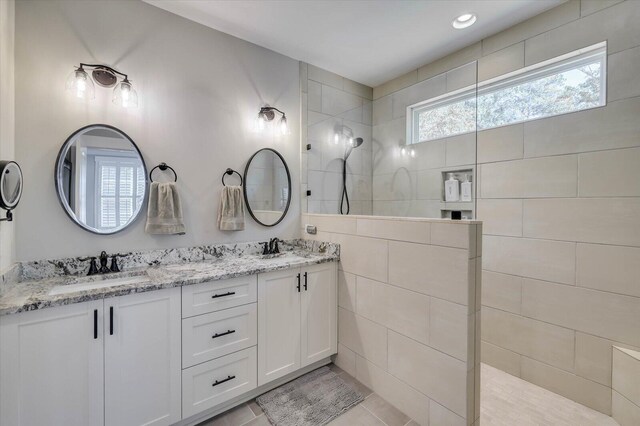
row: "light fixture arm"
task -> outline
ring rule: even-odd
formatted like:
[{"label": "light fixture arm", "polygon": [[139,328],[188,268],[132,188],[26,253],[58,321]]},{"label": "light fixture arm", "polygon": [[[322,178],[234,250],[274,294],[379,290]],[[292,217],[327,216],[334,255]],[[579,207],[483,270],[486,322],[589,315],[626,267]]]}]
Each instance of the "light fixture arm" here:
[{"label": "light fixture arm", "polygon": [[124,81],[128,81],[128,75],[118,71],[113,68],[106,65],[96,64],[90,64],[80,63],[79,69],[83,69],[84,67],[91,68],[99,68],[106,69],[110,71],[123,77],[124,77]]},{"label": "light fixture arm", "polygon": [[280,113],[284,117],[286,117],[286,114],[282,111],[275,107],[268,106],[266,107],[261,107],[261,108],[260,112],[263,113],[269,112],[274,110]]}]

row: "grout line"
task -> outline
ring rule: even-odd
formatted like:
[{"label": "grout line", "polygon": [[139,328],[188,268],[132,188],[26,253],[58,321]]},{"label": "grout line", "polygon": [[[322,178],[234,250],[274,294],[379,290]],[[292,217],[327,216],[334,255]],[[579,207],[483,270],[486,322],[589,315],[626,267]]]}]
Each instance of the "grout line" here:
[{"label": "grout line", "polygon": [[388,426],[387,424],[374,413],[361,403],[359,405],[368,412],[374,417],[380,421],[383,425]]}]

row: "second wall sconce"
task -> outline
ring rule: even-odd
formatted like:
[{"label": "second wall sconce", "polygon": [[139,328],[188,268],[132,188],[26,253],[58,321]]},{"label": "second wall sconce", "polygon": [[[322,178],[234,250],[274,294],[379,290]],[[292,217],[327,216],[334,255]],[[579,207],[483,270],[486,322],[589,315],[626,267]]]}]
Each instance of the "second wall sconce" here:
[{"label": "second wall sconce", "polygon": [[[114,88],[112,96],[112,101],[116,104],[126,108],[136,108],[138,104],[138,100],[137,93],[128,79],[127,75],[105,65],[86,64],[80,63],[79,67],[72,71],[68,77],[66,83],[66,89],[72,93],[76,98],[88,100],[95,99],[95,90],[94,81],[100,86],[106,88]],[[85,70],[85,68],[92,69],[91,78]],[[123,79],[118,82],[118,75]]]},{"label": "second wall sconce", "polygon": [[289,131],[286,116],[284,112],[274,107],[266,106],[261,108],[258,114],[257,121],[257,129],[261,131],[266,127],[266,123],[274,120],[275,116],[275,112],[281,113],[281,119],[279,120],[278,127],[281,134],[285,135],[289,133]]}]

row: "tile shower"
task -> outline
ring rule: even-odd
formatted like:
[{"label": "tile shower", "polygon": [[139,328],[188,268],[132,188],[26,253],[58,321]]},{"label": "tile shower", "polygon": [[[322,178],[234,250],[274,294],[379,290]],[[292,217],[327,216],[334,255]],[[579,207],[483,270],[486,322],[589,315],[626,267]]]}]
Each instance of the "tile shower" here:
[{"label": "tile shower", "polygon": [[[371,198],[358,197],[365,207],[370,200],[372,209],[358,211],[379,216],[414,217],[447,217],[442,185],[443,171],[467,169],[474,175],[472,215],[483,222],[482,361],[609,415],[612,408],[611,376],[612,345],[633,349],[640,347],[640,293],[637,286],[640,260],[640,236],[637,223],[640,212],[640,186],[636,171],[640,168],[640,78],[636,71],[640,65],[640,34],[635,20],[640,19],[640,3],[629,1],[600,2],[573,0],[452,54],[373,88],[371,119]],[[473,83],[486,81],[606,40],[606,102],[605,106],[407,146],[406,107]],[[310,92],[313,87],[347,83],[338,76],[303,64],[303,114],[308,103],[307,140],[316,137],[313,105],[342,105],[347,115],[349,104],[339,98],[340,92]],[[317,192],[333,191],[333,183],[310,178],[315,172],[307,163],[309,197],[303,196],[303,212],[337,214],[335,203],[318,202]],[[402,154],[402,148],[415,150],[414,156]]]}]

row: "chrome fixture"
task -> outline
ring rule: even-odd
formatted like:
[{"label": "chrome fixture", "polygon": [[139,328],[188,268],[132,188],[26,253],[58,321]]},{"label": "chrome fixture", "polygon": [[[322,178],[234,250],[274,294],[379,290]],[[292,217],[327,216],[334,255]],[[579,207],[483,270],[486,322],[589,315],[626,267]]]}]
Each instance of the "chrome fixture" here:
[{"label": "chrome fixture", "polygon": [[[106,88],[110,88],[114,87],[112,98],[113,102],[126,108],[136,108],[138,104],[138,98],[137,93],[128,79],[127,75],[105,65],[89,64],[80,63],[79,67],[70,73],[66,82],[66,89],[72,93],[77,99],[88,99],[90,100],[95,98],[95,90],[94,81],[100,86]],[[85,68],[92,69],[90,78]],[[123,79],[119,82],[118,77]]]},{"label": "chrome fixture", "polygon": [[285,113],[277,108],[268,106],[262,107],[261,108],[258,114],[257,121],[257,129],[261,131],[266,127],[266,123],[274,120],[275,116],[275,112],[281,113],[281,117],[279,121],[278,126],[280,133],[284,135],[288,134],[289,130]]}]

